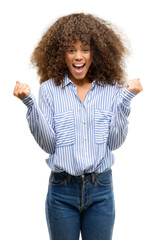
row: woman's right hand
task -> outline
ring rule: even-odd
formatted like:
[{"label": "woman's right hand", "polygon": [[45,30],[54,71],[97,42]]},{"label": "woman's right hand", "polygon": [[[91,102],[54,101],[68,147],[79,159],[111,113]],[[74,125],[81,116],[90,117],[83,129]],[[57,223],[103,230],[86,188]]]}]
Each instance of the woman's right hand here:
[{"label": "woman's right hand", "polygon": [[16,81],[16,83],[13,93],[13,95],[19,98],[19,99],[23,99],[25,97],[30,94],[30,88],[27,84],[23,83],[25,84],[18,82],[20,81]]}]

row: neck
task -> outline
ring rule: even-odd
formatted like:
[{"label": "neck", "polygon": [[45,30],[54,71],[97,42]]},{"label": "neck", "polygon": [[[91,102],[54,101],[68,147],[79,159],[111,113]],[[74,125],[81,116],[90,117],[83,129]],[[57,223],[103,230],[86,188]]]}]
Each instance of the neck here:
[{"label": "neck", "polygon": [[68,76],[70,79],[75,85],[80,87],[83,86],[87,85],[88,83],[92,83],[91,82],[88,77],[86,77],[82,79],[77,79],[73,78],[73,76],[69,74]]}]

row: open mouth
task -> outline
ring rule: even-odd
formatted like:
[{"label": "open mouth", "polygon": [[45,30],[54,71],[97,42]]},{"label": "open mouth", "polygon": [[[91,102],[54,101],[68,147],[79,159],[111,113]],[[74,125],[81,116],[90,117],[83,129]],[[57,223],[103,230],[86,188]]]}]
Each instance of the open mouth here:
[{"label": "open mouth", "polygon": [[85,64],[73,64],[73,66],[75,70],[77,73],[81,73],[83,71]]}]

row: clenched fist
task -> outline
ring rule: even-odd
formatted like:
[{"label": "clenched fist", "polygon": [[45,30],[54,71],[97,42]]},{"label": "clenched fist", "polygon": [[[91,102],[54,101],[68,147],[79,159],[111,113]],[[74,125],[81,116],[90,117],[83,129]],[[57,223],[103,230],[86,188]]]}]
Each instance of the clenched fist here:
[{"label": "clenched fist", "polygon": [[135,94],[136,94],[140,93],[143,89],[142,84],[141,86],[140,80],[138,77],[137,79],[129,80],[127,84],[127,88]]},{"label": "clenched fist", "polygon": [[30,87],[26,84],[21,83],[18,81],[16,81],[16,83],[13,93],[13,95],[19,98],[19,99],[23,99],[25,97],[30,94]]}]

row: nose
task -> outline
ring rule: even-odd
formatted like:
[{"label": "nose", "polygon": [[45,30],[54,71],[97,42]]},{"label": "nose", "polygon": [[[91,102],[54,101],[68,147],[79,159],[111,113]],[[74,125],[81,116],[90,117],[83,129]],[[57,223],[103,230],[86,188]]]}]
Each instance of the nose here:
[{"label": "nose", "polygon": [[81,51],[76,51],[75,56],[75,60],[80,61],[82,60],[82,55]]}]

